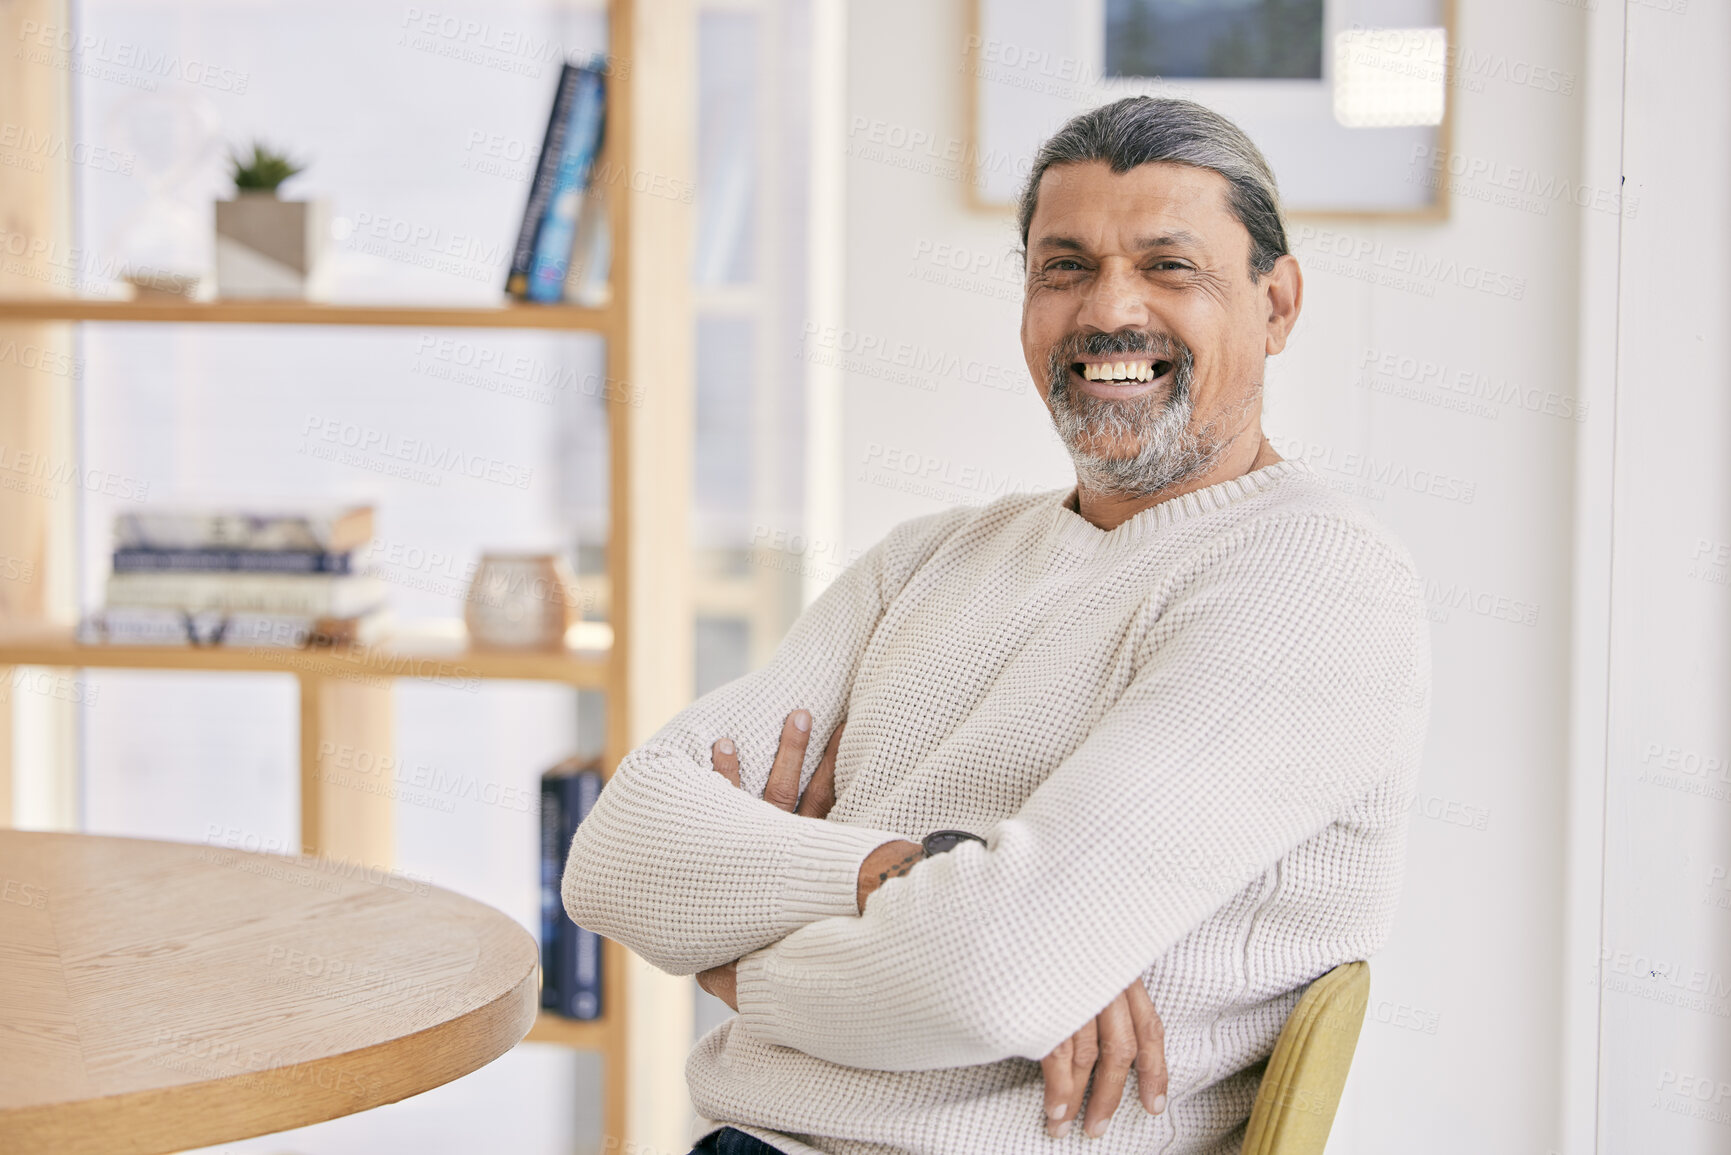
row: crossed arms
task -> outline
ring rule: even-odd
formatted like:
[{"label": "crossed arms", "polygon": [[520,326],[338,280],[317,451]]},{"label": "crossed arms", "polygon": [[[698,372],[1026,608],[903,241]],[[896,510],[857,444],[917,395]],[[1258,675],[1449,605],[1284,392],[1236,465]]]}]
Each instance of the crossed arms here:
[{"label": "crossed arms", "polygon": [[[880,1070],[922,1070],[1046,1056],[1196,925],[1383,779],[1423,725],[1422,627],[1389,592],[1411,573],[1378,542],[1346,522],[1301,527],[1313,537],[1291,598],[1246,600],[1232,584],[1208,579],[1223,549],[1246,565],[1293,526],[1255,524],[1149,593],[1133,681],[1084,739],[1011,816],[984,832],[989,844],[966,843],[893,879],[859,909],[859,866],[874,849],[922,832],[877,829],[790,813],[761,798],[783,719],[803,705],[814,719],[800,778],[804,788],[842,717],[860,660],[887,605],[954,523],[950,513],[902,525],[833,584],[796,624],[768,666],[697,701],[621,764],[573,843],[563,888],[574,921],[622,942],[664,971],[691,974],[737,960],[737,1007],[751,1035],[837,1063]],[[743,790],[714,771],[711,747],[724,736],[738,744]]]},{"label": "crossed arms", "polygon": [[[1166,1108],[1169,1081],[1164,1049],[1164,1027],[1140,976],[1095,1017],[1041,1060],[1044,1089],[1043,1120],[1050,1138],[1064,1139],[1079,1115],[1083,1097],[1088,1097],[1084,1131],[1095,1138],[1103,1135],[1120,1105],[1131,1065],[1138,1071],[1137,1096],[1147,1113],[1158,1115]],[[813,818],[824,819],[835,802],[834,769],[842,728],[836,729],[803,793],[799,789],[800,770],[809,741],[810,712],[800,709],[787,719],[762,797],[779,808]],[[859,870],[858,905],[862,913],[870,895],[889,878],[904,876],[926,856],[921,844],[910,841],[888,842],[867,856]],[[698,973],[698,985],[737,1012],[737,965],[729,963]],[[713,767],[736,787],[742,786],[736,746],[724,737],[712,747]]]}]

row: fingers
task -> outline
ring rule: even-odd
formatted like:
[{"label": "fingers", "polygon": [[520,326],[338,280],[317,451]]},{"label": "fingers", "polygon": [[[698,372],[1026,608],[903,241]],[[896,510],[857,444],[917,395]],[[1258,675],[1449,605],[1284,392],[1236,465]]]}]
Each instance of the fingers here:
[{"label": "fingers", "polygon": [[[834,804],[834,768],[836,753],[845,723],[834,732],[803,798],[799,797],[799,779],[810,735],[812,716],[808,710],[800,709],[792,712],[784,722],[777,753],[770,770],[763,794],[764,799],[785,810],[793,811],[797,800],[799,814],[823,818]],[[724,737],[712,744],[712,767],[737,788],[743,787],[737,748],[730,738]]]},{"label": "fingers", "polygon": [[712,764],[714,769],[725,777],[737,788],[742,786],[736,747],[731,739],[725,737],[716,741],[712,747]]},{"label": "fingers", "polygon": [[1126,994],[1121,992],[1096,1018],[1098,1037],[1098,1057],[1094,1066],[1092,1088],[1089,1094],[1084,1123],[1084,1133],[1096,1139],[1104,1134],[1110,1120],[1119,1107],[1130,1068],[1138,1053],[1136,1033]]},{"label": "fingers", "polygon": [[762,797],[777,807],[790,812],[794,810],[799,798],[800,776],[812,722],[811,712],[798,708],[788,716],[782,729],[779,747],[771,768]]},{"label": "fingers", "polygon": [[1061,1139],[1070,1132],[1086,1092],[1087,1105],[1083,1131],[1091,1137],[1103,1135],[1120,1104],[1131,1063],[1137,1069],[1139,1101],[1152,1115],[1162,1113],[1167,1106],[1169,1082],[1164,1050],[1164,1027],[1139,978],[1086,1026],[1054,1049],[1041,1063],[1045,1087],[1044,1103],[1048,1136]]},{"label": "fingers", "polygon": [[1041,1063],[1044,1080],[1044,1098],[1047,1132],[1050,1137],[1061,1139],[1069,1133],[1078,1115],[1097,1051],[1095,1020],[1090,1020],[1083,1028],[1057,1046]]},{"label": "fingers", "polygon": [[1131,1017],[1136,1027],[1137,1051],[1136,1065],[1139,1097],[1144,1108],[1152,1114],[1159,1114],[1166,1108],[1169,1085],[1169,1076],[1164,1050],[1164,1027],[1139,977],[1125,992]]},{"label": "fingers", "polygon": [[836,727],[824,751],[819,764],[801,797],[796,813],[815,818],[824,818],[833,806],[835,799],[835,766],[838,748],[846,722]]}]

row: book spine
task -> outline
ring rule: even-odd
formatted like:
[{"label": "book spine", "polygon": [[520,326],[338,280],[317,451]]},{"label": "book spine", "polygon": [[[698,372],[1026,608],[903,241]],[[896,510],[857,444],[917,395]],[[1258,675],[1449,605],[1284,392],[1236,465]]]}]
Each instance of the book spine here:
[{"label": "book spine", "polygon": [[370,506],[329,513],[309,514],[267,514],[142,511],[116,514],[113,526],[115,550],[143,549],[181,551],[214,550],[287,551],[345,553],[364,545],[373,537],[373,515]]},{"label": "book spine", "polygon": [[348,574],[353,571],[352,552],[286,550],[280,551],[202,549],[183,550],[140,548],[125,548],[114,551],[113,572],[118,573],[194,572],[291,573],[310,573]]},{"label": "book spine", "polygon": [[565,134],[570,105],[576,94],[579,79],[577,67],[567,62],[562,70],[537,163],[506,284],[506,294],[519,298],[527,297],[529,275],[536,249],[538,233],[553,189]]},{"label": "book spine", "polygon": [[171,610],[142,610],[102,611],[86,616],[80,624],[78,635],[80,641],[87,644],[187,645],[196,642],[195,624],[190,614]]},{"label": "book spine", "polygon": [[195,611],[247,612],[265,614],[302,615],[313,618],[346,618],[362,616],[384,604],[383,586],[376,578],[362,575],[283,574],[133,573],[112,575],[107,582],[108,607],[154,607]]},{"label": "book spine", "polygon": [[562,908],[560,884],[566,844],[563,837],[564,824],[558,776],[544,774],[541,780],[541,875],[540,880],[541,920],[541,1007],[553,1010],[561,1009],[557,951],[563,923],[569,921]]},{"label": "book spine", "polygon": [[[602,937],[595,932],[574,926],[576,941],[575,996],[573,1000],[573,1016],[582,1019],[594,1019],[600,1017],[602,1002]],[[578,793],[578,823],[588,816],[599,796],[604,781],[598,772],[590,770],[579,774]]]},{"label": "book spine", "polygon": [[[572,1019],[591,1020],[600,1017],[602,1001],[602,959],[601,936],[576,925],[560,910],[560,936],[556,953],[556,980],[559,990],[559,1013]],[[598,798],[602,784],[601,774],[592,770],[585,770],[562,778],[564,819],[563,845],[567,854],[577,827]]]},{"label": "book spine", "polygon": [[300,615],[237,613],[222,614],[217,625],[208,632],[215,644],[259,648],[299,648],[342,645],[370,645],[380,640],[389,628],[391,618],[388,611],[380,610],[358,618],[317,618]]},{"label": "book spine", "polygon": [[564,296],[564,282],[574,241],[579,210],[600,143],[604,122],[605,88],[601,74],[593,69],[581,68],[578,93],[572,105],[557,170],[557,177],[534,246],[534,253],[528,281],[529,300],[546,303],[557,302]]}]

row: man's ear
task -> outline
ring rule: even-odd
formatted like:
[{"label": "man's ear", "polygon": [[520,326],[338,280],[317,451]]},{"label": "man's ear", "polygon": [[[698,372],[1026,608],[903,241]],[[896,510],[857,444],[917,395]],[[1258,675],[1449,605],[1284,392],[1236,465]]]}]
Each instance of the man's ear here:
[{"label": "man's ear", "polygon": [[1267,328],[1265,351],[1268,356],[1281,353],[1301,311],[1303,294],[1303,276],[1296,258],[1289,254],[1280,256],[1271,270],[1261,278],[1260,284],[1267,310]]}]

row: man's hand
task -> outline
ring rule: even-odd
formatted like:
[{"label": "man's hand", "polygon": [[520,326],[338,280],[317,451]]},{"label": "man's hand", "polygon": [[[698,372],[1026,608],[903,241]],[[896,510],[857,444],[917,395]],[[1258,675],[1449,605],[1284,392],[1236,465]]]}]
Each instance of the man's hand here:
[{"label": "man's hand", "polygon": [[1166,1108],[1168,1083],[1163,1026],[1139,977],[1097,1016],[1042,1060],[1048,1135],[1062,1139],[1071,1129],[1092,1071],[1093,1085],[1088,1101],[1084,1132],[1091,1137],[1100,1137],[1119,1106],[1130,1065],[1137,1067],[1139,1098],[1147,1112],[1158,1115]]},{"label": "man's hand", "polygon": [[[784,810],[814,818],[824,818],[833,806],[835,799],[834,777],[836,753],[846,723],[838,725],[826,747],[818,767],[801,797],[799,781],[812,723],[810,711],[798,708],[786,718],[762,798]],[[712,767],[737,787],[742,787],[737,750],[731,738],[723,737],[712,745]]]},{"label": "man's hand", "polygon": [[[1084,1129],[1092,1137],[1102,1134],[1121,1101],[1130,1066],[1136,1065],[1140,1103],[1151,1113],[1160,1114],[1166,1108],[1168,1084],[1163,1026],[1139,978],[1092,1020],[1042,1060],[1048,1133],[1060,1139],[1070,1131],[1093,1076]],[[835,756],[846,724],[836,728],[802,797],[798,782],[812,724],[810,712],[802,709],[788,715],[764,791],[764,799],[784,810],[814,818],[825,818],[835,802]],[[877,848],[861,863],[856,903],[862,912],[867,898],[889,878],[905,874],[925,855],[919,843],[895,840]],[[698,985],[737,1011],[736,961],[698,973]],[[712,746],[712,767],[737,787],[742,786],[735,743],[724,737]]]},{"label": "man's hand", "polygon": [[[798,786],[812,723],[810,711],[799,709],[787,716],[762,797],[780,808],[800,815],[821,819],[827,816],[835,801],[834,777],[836,754],[845,724],[837,726],[802,797]],[[736,961],[698,973],[698,985],[737,1012]],[[737,787],[743,788],[735,742],[724,736],[712,745],[712,767]]]}]

